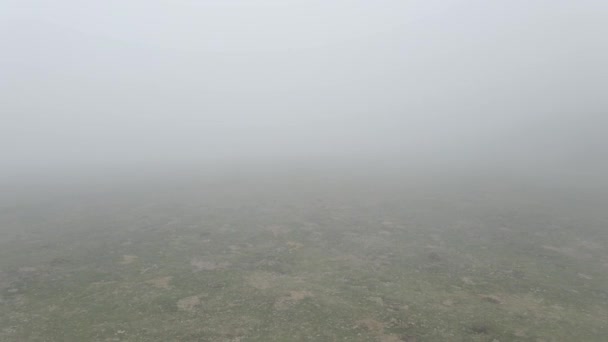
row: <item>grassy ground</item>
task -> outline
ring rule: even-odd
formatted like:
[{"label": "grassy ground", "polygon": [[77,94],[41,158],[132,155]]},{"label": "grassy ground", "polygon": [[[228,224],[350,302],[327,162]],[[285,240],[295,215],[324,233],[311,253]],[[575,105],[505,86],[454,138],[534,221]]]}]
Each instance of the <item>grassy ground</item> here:
[{"label": "grassy ground", "polygon": [[605,201],[585,194],[556,190],[458,184],[358,183],[323,181],[264,181],[193,182],[126,188],[32,193],[18,197],[4,195],[0,211],[0,341],[475,341],[605,341],[608,334],[608,215],[602,212]]}]

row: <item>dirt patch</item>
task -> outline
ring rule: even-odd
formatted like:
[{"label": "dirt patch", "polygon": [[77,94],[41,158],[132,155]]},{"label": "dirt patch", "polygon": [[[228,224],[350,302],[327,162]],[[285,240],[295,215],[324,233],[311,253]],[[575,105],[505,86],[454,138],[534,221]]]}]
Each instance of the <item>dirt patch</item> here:
[{"label": "dirt patch", "polygon": [[395,225],[395,223],[389,220],[384,220],[383,222],[382,220],[382,225],[388,227],[394,227]]},{"label": "dirt patch", "polygon": [[382,334],[384,333],[385,325],[384,323],[373,319],[364,319],[356,322],[357,326],[364,328],[375,334]]},{"label": "dirt patch", "polygon": [[492,328],[488,323],[482,322],[478,322],[473,324],[469,327],[471,332],[475,333],[476,334],[488,334],[491,332]]},{"label": "dirt patch", "polygon": [[464,276],[460,278],[462,279],[461,280],[464,284],[469,285],[475,285],[475,282],[469,277]]},{"label": "dirt patch", "polygon": [[302,248],[304,245],[301,243],[293,241],[287,241],[287,245],[290,253],[291,252],[296,251]]},{"label": "dirt patch", "polygon": [[332,258],[329,260],[342,263],[350,267],[357,268],[365,267],[367,262],[363,259],[359,257],[352,254],[344,254]]},{"label": "dirt patch", "polygon": [[282,226],[278,225],[271,225],[267,227],[266,226],[265,230],[271,233],[272,233],[273,237],[277,238],[281,236],[286,234],[288,231],[287,229]]},{"label": "dirt patch", "polygon": [[548,245],[542,245],[541,248],[547,251],[549,251],[554,252],[563,256],[569,257],[577,259],[588,259],[592,258],[592,255],[586,252],[583,252],[571,247],[559,247]]},{"label": "dirt patch", "polygon": [[39,270],[35,267],[20,267],[18,270],[19,273],[34,273],[38,271]]},{"label": "dirt patch", "polygon": [[148,280],[146,283],[151,285],[157,288],[167,289],[171,289],[170,283],[173,277],[169,276],[164,276],[166,277],[160,277]]},{"label": "dirt patch", "polygon": [[447,299],[441,302],[442,305],[448,307],[452,307],[454,305],[454,301],[451,299]]},{"label": "dirt patch", "polygon": [[183,298],[179,300],[178,299],[177,305],[178,309],[183,311],[194,312],[199,305],[201,304],[200,297],[195,295],[196,296],[191,296]]},{"label": "dirt patch", "polygon": [[211,271],[213,270],[224,269],[230,266],[230,263],[226,262],[219,262],[204,260],[200,258],[193,258],[190,262],[191,266],[193,267],[195,272],[204,271]]},{"label": "dirt patch", "polygon": [[406,342],[402,338],[395,334],[383,334],[385,335],[381,335],[379,338],[381,342]]},{"label": "dirt patch", "polygon": [[[0,290],[3,290],[10,287],[11,283],[8,276],[5,272],[0,271]],[[1,296],[0,298],[1,300]]]},{"label": "dirt patch", "polygon": [[494,295],[479,295],[482,301],[487,302],[494,304],[503,304],[503,300],[501,297]]},{"label": "dirt patch", "polygon": [[373,335],[381,342],[405,342],[401,337],[395,334],[385,333],[386,324],[380,321],[373,319],[364,319],[356,322],[357,326],[358,326],[367,330]]},{"label": "dirt patch", "polygon": [[381,297],[373,296],[372,297],[368,297],[369,300],[374,303],[380,306],[384,306],[384,302],[382,298]]},{"label": "dirt patch", "polygon": [[545,304],[543,299],[530,294],[526,294],[522,295],[513,295],[509,296],[503,295],[501,297],[505,306],[505,309],[511,312],[515,312],[533,316],[537,318],[556,320],[561,319],[563,315],[563,308],[559,306],[549,306]]},{"label": "dirt patch", "polygon": [[279,310],[283,310],[295,305],[306,298],[311,298],[315,296],[309,291],[290,291],[288,295],[283,296],[278,299],[277,300],[274,305],[275,309]]},{"label": "dirt patch", "polygon": [[119,263],[123,265],[127,265],[132,263],[136,261],[138,258],[137,256],[133,255],[124,255],[123,254],[122,259]]},{"label": "dirt patch", "polygon": [[246,277],[247,284],[259,290],[264,290],[269,289],[275,286],[277,281],[278,275],[270,272],[256,272]]}]

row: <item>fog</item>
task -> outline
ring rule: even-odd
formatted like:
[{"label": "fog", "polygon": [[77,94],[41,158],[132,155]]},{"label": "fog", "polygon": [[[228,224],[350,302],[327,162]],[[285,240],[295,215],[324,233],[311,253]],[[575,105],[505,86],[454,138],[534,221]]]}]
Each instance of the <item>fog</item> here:
[{"label": "fog", "polygon": [[458,1],[454,0],[275,0],[106,0],[0,0],[0,341],[360,341],[408,342],[425,341],[605,341],[608,334],[608,92],[608,2],[599,0]]},{"label": "fog", "polygon": [[0,20],[2,51],[0,55],[0,152],[3,177],[48,175],[110,169],[172,168],[250,162],[307,162],[319,164],[355,160],[368,164],[433,166],[478,167],[517,171],[564,170],[597,175],[606,170],[608,140],[605,136],[608,80],[608,23],[608,5],[602,1],[225,1],[2,1]]}]

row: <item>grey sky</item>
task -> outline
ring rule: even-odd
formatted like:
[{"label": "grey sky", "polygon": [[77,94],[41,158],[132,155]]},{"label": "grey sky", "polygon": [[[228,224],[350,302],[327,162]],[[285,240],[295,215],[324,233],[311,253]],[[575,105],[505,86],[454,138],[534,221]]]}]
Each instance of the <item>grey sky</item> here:
[{"label": "grey sky", "polygon": [[604,130],[608,121],[608,2],[599,0],[493,1],[291,1],[164,1],[0,0],[0,163],[6,169],[148,162],[193,162],[217,159],[339,157],[375,155],[406,159],[421,156],[438,159],[482,160],[499,156],[524,162],[542,157],[560,163],[576,160],[594,165],[603,162],[608,145]]}]

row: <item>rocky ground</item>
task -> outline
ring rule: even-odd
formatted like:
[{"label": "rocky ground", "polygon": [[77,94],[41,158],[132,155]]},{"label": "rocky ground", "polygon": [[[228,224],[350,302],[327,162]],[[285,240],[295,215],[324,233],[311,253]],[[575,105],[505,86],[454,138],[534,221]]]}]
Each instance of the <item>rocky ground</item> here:
[{"label": "rocky ground", "polygon": [[603,199],[555,190],[484,186],[435,186],[424,184],[323,183],[264,182],[156,186],[146,189],[136,188],[36,194],[1,201],[0,228],[0,341],[409,341],[605,341],[608,334],[608,216],[602,212]]}]

